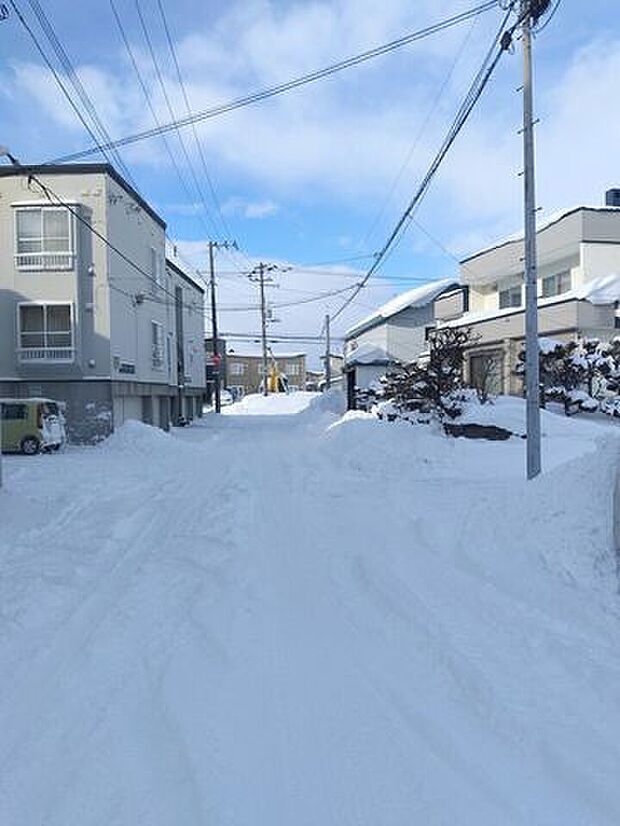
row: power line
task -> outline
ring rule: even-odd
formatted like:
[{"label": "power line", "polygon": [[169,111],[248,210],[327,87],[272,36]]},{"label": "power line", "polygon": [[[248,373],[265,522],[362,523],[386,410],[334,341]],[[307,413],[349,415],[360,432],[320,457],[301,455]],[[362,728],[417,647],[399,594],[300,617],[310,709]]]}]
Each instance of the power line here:
[{"label": "power line", "polygon": [[433,101],[399,169],[379,210],[359,246],[365,247],[372,236],[377,226],[385,213],[386,209],[394,194],[419,145],[423,135],[437,109],[454,73],[460,59],[473,33],[478,16],[473,18],[472,25],[466,33],[462,43],[436,95],[433,96]]},{"label": "power line", "polygon": [[33,181],[39,186],[43,193],[50,201],[54,198],[55,202],[67,209],[81,224],[87,227],[90,232],[100,240],[138,273],[143,276],[157,288],[158,292],[162,292],[174,300],[175,296],[151,274],[145,270],[122,251],[100,232],[75,209],[75,207],[64,200],[55,192],[49,186],[45,184],[27,167],[22,166],[21,170],[28,175],[28,182]]},{"label": "power line", "polygon": [[[269,307],[276,309],[293,307],[321,301],[326,298],[340,295],[356,287],[358,285],[350,285],[342,289],[330,291],[318,294],[308,298],[290,302],[280,302],[276,303],[270,302]],[[219,306],[218,310],[222,312],[246,312],[255,311],[261,309],[261,305],[230,305],[226,306]]]},{"label": "power line", "polygon": [[97,150],[102,154],[108,163],[111,163],[110,157],[107,150],[103,147],[94,131],[75,102],[39,41],[35,33],[16,4],[15,0],[10,0],[11,5],[19,21],[30,37],[37,51],[52,74],[59,88],[82,124],[97,146]]},{"label": "power line", "polygon": [[[93,103],[83,86],[64,47],[56,34],[52,25],[36,0],[28,0],[44,32],[75,91],[90,115],[106,142],[110,142],[110,136],[99,116]],[[39,42],[35,33],[13,0],[9,0],[16,14],[54,78],[58,86],[91,137],[97,144],[107,162],[113,165],[108,153],[102,146],[92,128],[85,118]],[[129,170],[117,151],[113,152],[117,165],[123,172],[126,179],[131,182],[137,192],[138,188]]]},{"label": "power line", "polygon": [[[191,106],[178,59],[176,49],[171,34],[164,8],[162,0],[157,0],[157,4],[160,14],[169,50],[171,54],[177,77],[183,98],[187,115],[191,117]],[[198,136],[195,123],[192,122],[191,126],[194,140],[204,175],[217,211],[218,216],[221,221],[226,236],[233,237],[223,215],[220,202],[216,191],[215,186],[208,169],[201,142]]]},{"label": "power line", "polygon": [[[323,68],[277,85],[244,96],[163,125],[159,128],[142,131],[111,142],[103,147],[109,148],[129,145],[155,136],[161,132],[168,132],[221,115],[284,93],[332,75],[375,58],[389,53],[410,44],[460,24],[484,12],[489,11],[499,5],[500,0],[488,0],[468,10],[406,35]],[[62,163],[76,160],[93,154],[93,147],[54,159],[48,163]]]},{"label": "power line", "polygon": [[[174,121],[176,116],[170,100],[153,45],[140,4],[139,0],[135,0],[135,6],[142,31],[156,76],[160,88],[170,117]],[[201,206],[204,212],[204,217],[212,220],[205,198],[182,135],[179,129],[175,129],[176,134]],[[176,172],[179,177],[188,197],[191,202],[193,200],[185,181],[181,174],[180,169],[170,149],[169,153],[173,162]],[[151,101],[150,96],[143,82],[141,81],[142,87],[157,127],[159,128],[160,124]],[[208,236],[211,232],[202,216],[199,217]],[[133,61],[134,67],[140,79],[140,73],[135,61]],[[213,229],[217,238],[218,232],[217,227],[213,221]],[[161,134],[165,141],[165,136]]]},{"label": "power line", "polygon": [[[234,237],[225,218],[212,176],[210,175],[202,145],[194,122],[192,122],[191,127],[199,161],[212,199],[215,206],[215,212],[224,230],[224,236],[230,239]],[[162,0],[156,0],[169,50],[173,61],[177,78],[183,97],[187,116],[191,117],[192,111],[188,93],[186,87]],[[239,253],[251,267],[253,263],[245,252],[236,243],[233,247],[226,245],[221,248],[232,258],[235,253]],[[206,204],[202,191],[199,187],[200,196],[206,210]],[[182,142],[181,133],[177,129],[178,138]],[[195,181],[198,182],[195,174],[193,172]]]},{"label": "power line", "polygon": [[[332,316],[332,320],[336,319],[359,293],[384,260],[399,242],[406,228],[411,221],[416,210],[429,189],[430,185],[447,154],[469,117],[492,75],[502,56],[512,43],[512,35],[520,22],[520,18],[509,30],[505,29],[514,5],[514,0],[510,4],[502,23],[481,66],[474,79],[443,141],[420,185],[369,269],[355,291]],[[494,58],[492,53],[497,50]]]},{"label": "power line", "polygon": [[[69,81],[99,134],[100,140],[96,142],[99,147],[101,141],[110,142],[111,138],[102,121],[92,100],[85,89],[65,48],[56,33],[53,25],[39,4],[38,0],[27,0],[56,56],[60,64],[63,68]],[[119,167],[137,190],[137,186],[117,149],[110,147]]]}]

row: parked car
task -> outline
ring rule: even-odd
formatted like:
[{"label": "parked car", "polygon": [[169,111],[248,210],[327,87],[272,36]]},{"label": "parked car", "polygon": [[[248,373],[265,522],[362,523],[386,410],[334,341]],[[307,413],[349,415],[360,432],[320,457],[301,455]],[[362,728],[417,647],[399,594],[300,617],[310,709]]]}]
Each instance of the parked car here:
[{"label": "parked car", "polygon": [[223,387],[220,392],[220,402],[221,406],[227,406],[233,404],[234,400],[233,393],[232,395],[231,391]]},{"label": "parked car", "polygon": [[58,450],[66,440],[64,418],[60,404],[53,400],[37,398],[23,399],[0,399],[2,452],[20,452],[27,455],[33,455],[42,450]]}]

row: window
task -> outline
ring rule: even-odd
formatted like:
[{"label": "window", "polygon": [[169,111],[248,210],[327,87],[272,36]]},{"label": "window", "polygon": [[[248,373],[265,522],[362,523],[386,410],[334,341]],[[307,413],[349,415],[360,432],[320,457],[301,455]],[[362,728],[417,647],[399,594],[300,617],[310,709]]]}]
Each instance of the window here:
[{"label": "window", "polygon": [[236,376],[240,376],[244,375],[245,371],[245,365],[242,363],[233,362],[230,365],[229,371],[231,375]]},{"label": "window", "polygon": [[293,362],[288,362],[286,365],[286,369],[285,371],[287,375],[292,376],[296,376],[300,375],[300,364]]},{"label": "window", "polygon": [[160,257],[156,248],[150,246],[150,264],[151,286],[154,291],[158,287],[163,287],[163,275],[161,257]]},{"label": "window", "polygon": [[542,297],[544,298],[551,297],[568,292],[571,288],[571,274],[568,270],[549,276],[542,278]]},{"label": "window", "polygon": [[163,368],[164,358],[164,336],[163,325],[157,322],[153,321],[151,322],[152,334],[152,368],[159,370]]},{"label": "window", "polygon": [[21,361],[72,361],[74,357],[71,304],[20,304],[18,306],[19,356]]},{"label": "window", "polygon": [[499,291],[499,309],[505,309],[515,307],[522,307],[522,285],[517,285],[503,290]]},{"label": "window", "polygon": [[61,270],[72,269],[74,256],[73,248],[72,227],[69,211],[65,208],[49,207],[40,208],[21,208],[16,210],[15,218],[16,224],[16,264],[19,269],[28,270]]},{"label": "window", "polygon": [[2,403],[1,406],[3,420],[14,421],[27,420],[28,416],[26,405],[13,403]]}]

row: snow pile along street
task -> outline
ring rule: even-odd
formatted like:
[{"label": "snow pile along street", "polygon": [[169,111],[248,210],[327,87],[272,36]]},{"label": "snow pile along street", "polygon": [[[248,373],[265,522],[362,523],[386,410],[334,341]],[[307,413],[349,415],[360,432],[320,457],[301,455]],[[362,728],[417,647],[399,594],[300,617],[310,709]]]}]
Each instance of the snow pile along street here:
[{"label": "snow pile along street", "polygon": [[[620,625],[610,509],[620,446],[612,428],[545,415],[546,474],[532,484],[523,482],[524,440],[488,444],[448,438],[427,428],[387,423],[359,414],[338,420],[332,399],[293,394],[266,400],[251,399],[170,436],[133,423],[102,446],[29,459],[6,457],[6,487],[0,496],[0,633],[0,823],[12,826],[178,826],[284,824],[299,826],[392,826],[464,824],[479,826],[615,826],[620,820],[620,652]],[[522,402],[505,400],[513,421]]]}]

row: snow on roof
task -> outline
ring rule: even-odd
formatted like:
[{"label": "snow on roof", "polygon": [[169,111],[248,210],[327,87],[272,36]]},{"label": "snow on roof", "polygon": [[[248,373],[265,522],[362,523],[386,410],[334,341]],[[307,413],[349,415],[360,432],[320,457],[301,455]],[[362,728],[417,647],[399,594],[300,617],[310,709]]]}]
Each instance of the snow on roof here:
[{"label": "snow on roof", "polygon": [[[236,356],[244,358],[262,357],[262,345],[244,342],[237,346],[233,343],[229,343],[227,349],[227,355],[232,357]],[[306,356],[306,352],[282,350],[276,346],[270,345],[268,349],[268,353],[276,358],[297,358]]]},{"label": "snow on roof", "polygon": [[614,302],[620,300],[620,274],[614,273],[592,279],[581,286],[571,291],[578,299],[587,301],[592,304],[596,305],[609,304]]},{"label": "snow on roof", "polygon": [[[613,206],[587,205],[578,205],[555,212],[544,218],[537,221],[536,231],[539,233],[566,217],[581,210],[601,212],[616,212],[620,211],[620,207]],[[463,264],[486,253],[511,243],[523,241],[524,237],[523,231],[519,231],[494,242],[486,247],[473,253],[462,259],[460,263]]]},{"label": "snow on roof", "polygon": [[397,296],[382,306],[372,314],[368,316],[347,330],[345,336],[350,337],[389,318],[406,309],[425,306],[430,303],[441,293],[452,287],[459,287],[458,281],[448,278],[428,283],[410,290]]},{"label": "snow on roof", "polygon": [[[538,299],[538,307],[544,307],[572,300],[584,300],[594,305],[612,304],[616,301],[620,301],[620,274],[613,273],[603,276],[597,277],[576,288],[552,297]],[[466,313],[455,319],[443,323],[443,327],[458,327],[468,324],[472,324],[518,313],[524,312],[525,307],[511,307],[503,309],[495,309],[482,312],[472,312]]]},{"label": "snow on roof", "polygon": [[358,364],[362,365],[379,364],[386,364],[393,361],[384,349],[368,343],[359,346],[346,357],[346,365]]}]

